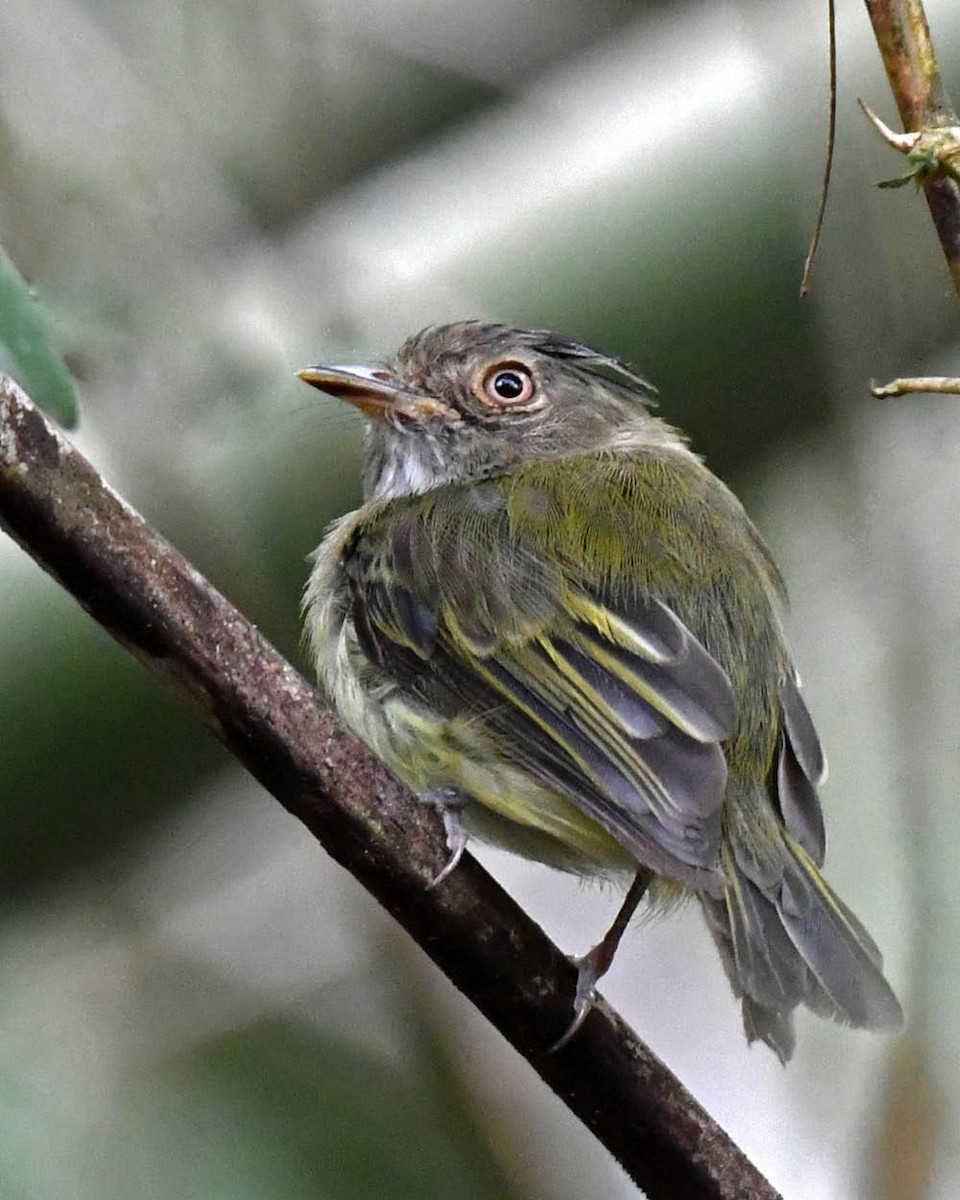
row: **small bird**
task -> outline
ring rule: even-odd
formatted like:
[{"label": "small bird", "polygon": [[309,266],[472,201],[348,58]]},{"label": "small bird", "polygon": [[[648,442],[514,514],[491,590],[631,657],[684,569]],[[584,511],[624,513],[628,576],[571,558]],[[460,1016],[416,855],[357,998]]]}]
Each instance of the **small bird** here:
[{"label": "small bird", "polygon": [[793,1010],[799,1005],[851,1026],[877,1030],[898,1028],[903,1018],[872,937],[821,877],[826,837],[817,791],[826,766],[784,638],[784,585],[773,559],[737,499],[689,448],[683,435],[649,412],[657,393],[622,359],[552,333],[465,320],[413,335],[383,367],[313,366],[299,372],[304,381],[359,408],[367,419],[363,506],[334,523],[315,554],[305,597],[306,630],[318,676],[346,723],[444,820],[451,857],[437,883],[454,868],[471,834],[569,872],[632,881],[617,918],[601,942],[580,960],[574,1021],[560,1045],[579,1027],[633,912],[643,897],[660,909],[689,894],[699,903],[742,1011],[746,1038],[763,1040],[786,1063],[794,1050]]}]

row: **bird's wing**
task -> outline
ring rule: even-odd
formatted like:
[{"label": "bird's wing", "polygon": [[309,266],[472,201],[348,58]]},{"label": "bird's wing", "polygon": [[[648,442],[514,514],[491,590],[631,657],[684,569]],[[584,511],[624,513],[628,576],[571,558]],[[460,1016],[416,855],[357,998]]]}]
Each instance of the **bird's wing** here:
[{"label": "bird's wing", "polygon": [[[443,716],[471,713],[507,757],[558,790],[650,869],[698,887],[722,887],[719,850],[727,767],[722,745],[735,726],[734,692],[727,674],[669,604],[634,582],[628,563],[612,575],[593,561],[599,550],[576,532],[546,552],[526,513],[549,515],[562,480],[541,463],[536,471],[392,502],[362,522],[345,556],[358,638],[379,665]],[[622,469],[602,469],[594,482],[619,495],[623,490]],[[628,541],[645,537],[640,527],[619,531]]]}]

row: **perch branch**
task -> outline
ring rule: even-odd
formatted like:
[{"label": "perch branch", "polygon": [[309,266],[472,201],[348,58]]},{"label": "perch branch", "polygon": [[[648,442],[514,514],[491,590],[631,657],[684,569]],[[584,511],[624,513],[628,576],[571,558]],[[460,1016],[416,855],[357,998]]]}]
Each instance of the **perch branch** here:
[{"label": "perch branch", "polygon": [[[865,0],[888,79],[906,133],[929,135],[959,124],[943,84],[923,6],[922,0]],[[960,295],[960,184],[936,157],[928,165],[912,172],[924,193],[956,290]]]},{"label": "perch branch", "polygon": [[53,429],[13,381],[0,375],[0,524],[112,635],[194,707],[230,751],[391,912],[463,993],[480,1009],[614,1155],[652,1200],[774,1200],[775,1191],[679,1082],[608,1006],[600,1001],[570,1045],[557,1054],[548,1051],[570,1020],[576,973],[562,953],[469,856],[440,888],[426,888],[447,858],[443,834],[435,812],[417,803],[322,704],[316,692],[241,614],[100,478],[92,466]]}]

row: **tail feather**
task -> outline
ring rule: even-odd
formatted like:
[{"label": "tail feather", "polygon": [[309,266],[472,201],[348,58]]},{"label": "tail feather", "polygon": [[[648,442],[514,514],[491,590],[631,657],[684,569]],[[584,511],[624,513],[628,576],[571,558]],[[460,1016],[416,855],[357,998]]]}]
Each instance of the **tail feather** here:
[{"label": "tail feather", "polygon": [[898,1028],[904,1021],[901,1006],[882,973],[882,960],[875,944],[852,914],[827,885],[802,847],[793,842],[780,892],[778,912],[789,937],[827,995],[837,1007],[841,1019],[856,1027],[877,1030]]},{"label": "tail feather", "polygon": [[723,863],[729,882],[722,901],[700,894],[704,911],[735,994],[742,1000],[744,1026],[748,1041],[763,1040],[786,1063],[794,1047],[792,1012],[801,1003],[821,1015],[856,1027],[877,1030],[898,1028],[903,1019],[901,1007],[882,973],[882,959],[876,946],[861,924],[824,881],[809,854],[790,834],[783,830],[780,879],[775,883],[769,880],[769,871],[765,869],[762,888],[742,870],[752,860],[725,847]]},{"label": "tail feather", "polygon": [[792,1010],[787,1012],[765,1007],[744,996],[741,1001],[744,1031],[749,1045],[758,1039],[771,1048],[777,1055],[782,1065],[786,1065],[792,1057],[796,1041]]},{"label": "tail feather", "polygon": [[780,920],[777,910],[749,878],[726,864],[731,882],[724,897],[727,918],[732,936],[733,953],[739,976],[749,982],[748,994],[756,1002],[767,1007],[782,1007],[783,997],[803,995],[806,985],[807,968]]}]

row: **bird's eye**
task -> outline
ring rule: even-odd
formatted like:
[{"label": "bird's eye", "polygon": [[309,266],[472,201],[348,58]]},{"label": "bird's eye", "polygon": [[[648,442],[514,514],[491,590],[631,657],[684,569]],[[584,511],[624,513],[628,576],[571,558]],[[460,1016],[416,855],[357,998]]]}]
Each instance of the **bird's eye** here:
[{"label": "bird's eye", "polygon": [[531,372],[523,364],[498,364],[489,370],[483,380],[483,390],[485,399],[501,407],[521,405],[529,401],[534,395],[535,385]]}]

